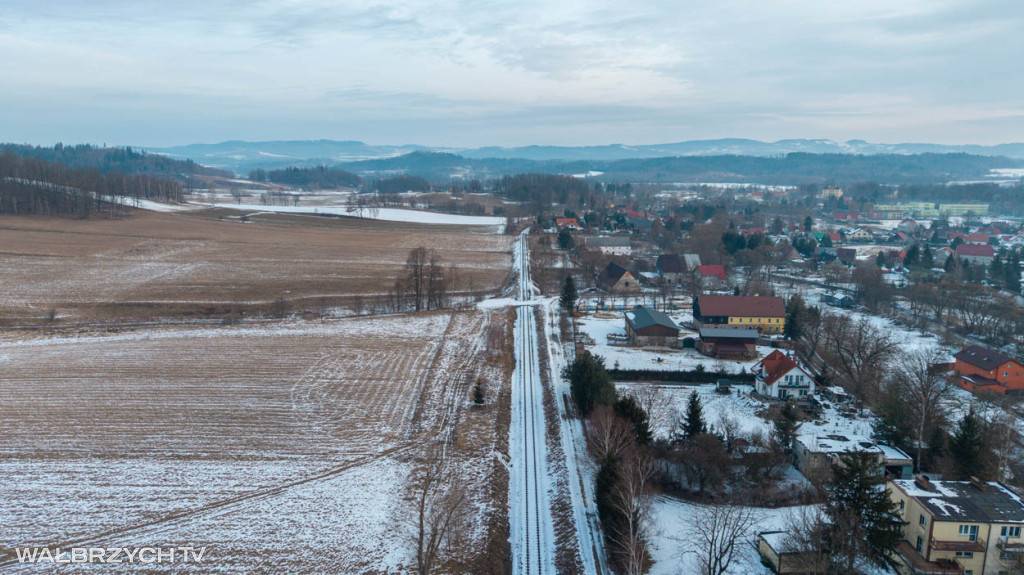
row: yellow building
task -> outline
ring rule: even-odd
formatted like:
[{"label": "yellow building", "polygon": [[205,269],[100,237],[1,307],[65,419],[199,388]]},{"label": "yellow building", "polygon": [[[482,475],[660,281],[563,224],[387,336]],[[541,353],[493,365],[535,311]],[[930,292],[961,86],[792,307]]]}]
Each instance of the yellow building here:
[{"label": "yellow building", "polygon": [[1020,567],[1024,552],[1024,540],[1021,536],[1021,529],[1024,524],[1024,505],[1018,497],[1002,484],[996,482],[964,481],[931,481],[924,475],[912,480],[894,480],[888,484],[890,498],[897,504],[904,522],[904,539],[898,552],[905,566],[903,574],[968,575],[1004,575]]},{"label": "yellow building", "polygon": [[734,296],[700,295],[695,300],[693,308],[694,321],[701,327],[753,328],[762,333],[778,334],[784,332],[786,311],[782,298],[766,296]]}]

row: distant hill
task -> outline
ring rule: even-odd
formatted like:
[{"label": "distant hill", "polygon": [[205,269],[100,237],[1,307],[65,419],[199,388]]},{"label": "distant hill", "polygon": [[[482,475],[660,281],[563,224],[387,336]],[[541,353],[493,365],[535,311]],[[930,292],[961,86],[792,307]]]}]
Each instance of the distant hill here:
[{"label": "distant hill", "polygon": [[96,169],[103,173],[118,171],[128,174],[141,174],[182,180],[195,175],[221,177],[231,177],[231,173],[201,165],[188,159],[179,160],[155,153],[149,153],[129,147],[125,148],[98,147],[86,144],[67,146],[60,144],[50,147],[5,143],[0,143],[0,153],[9,152],[23,158],[34,158],[73,168]]},{"label": "distant hill", "polygon": [[419,151],[452,153],[467,159],[492,159],[546,161],[605,161],[659,158],[677,156],[749,156],[770,157],[793,153],[874,155],[885,154],[960,153],[983,156],[1003,156],[1024,160],[1024,143],[1010,143],[991,146],[967,145],[947,145],[919,143],[881,144],[857,140],[843,142],[821,139],[794,139],[766,142],[748,139],[713,139],[649,145],[610,145],[573,147],[551,146],[449,148],[414,145],[394,145],[376,146],[357,141],[335,141],[331,140],[254,142],[230,141],[213,144],[196,144],[165,148],[148,148],[149,151],[180,159],[189,158],[204,165],[226,169],[243,174],[254,168],[272,169],[293,166],[332,165],[351,162],[391,158]]},{"label": "distant hill", "polygon": [[797,185],[803,183],[871,181],[888,184],[939,183],[962,180],[984,180],[994,168],[1024,168],[1024,160],[965,154],[884,154],[870,155],[795,153],[770,157],[726,155],[716,156],[683,156],[614,160],[543,161],[523,159],[470,158],[448,153],[415,152],[404,156],[339,164],[334,166],[369,178],[384,175],[407,174],[420,176],[436,182],[467,178],[490,179],[521,173],[541,173],[575,175],[590,174],[606,181],[690,182],[729,182]]}]

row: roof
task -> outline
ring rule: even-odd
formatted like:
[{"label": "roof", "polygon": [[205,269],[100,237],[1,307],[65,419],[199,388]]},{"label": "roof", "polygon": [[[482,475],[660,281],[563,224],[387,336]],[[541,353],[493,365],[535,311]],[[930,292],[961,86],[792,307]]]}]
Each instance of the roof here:
[{"label": "roof", "polygon": [[719,279],[724,281],[726,278],[726,273],[723,265],[700,265],[698,268],[700,274],[705,277],[716,277]]},{"label": "roof", "polygon": [[642,306],[638,306],[631,311],[625,314],[626,320],[632,327],[635,330],[653,326],[660,326],[672,329],[678,331],[679,328],[672,319],[662,312],[650,309]]},{"label": "roof", "polygon": [[734,339],[757,339],[759,335],[756,329],[740,328],[741,329],[729,328],[703,327],[699,330],[701,339],[711,338]]},{"label": "roof", "polygon": [[782,317],[786,316],[785,304],[781,298],[772,296],[737,296],[701,295],[696,298],[695,307],[699,307],[700,316],[731,316],[754,317]]},{"label": "roof", "polygon": [[801,367],[798,362],[784,353],[778,350],[774,350],[752,367],[752,371],[759,377],[764,379],[765,384],[770,385],[794,369],[798,369],[803,372],[813,381],[814,377]]},{"label": "roof", "polygon": [[611,283],[615,283],[625,275],[629,271],[620,265],[614,262],[610,262],[606,268],[605,267],[604,276],[605,280]]},{"label": "roof", "polygon": [[1024,504],[1018,496],[1010,491],[1001,483],[991,482],[975,484],[969,481],[944,481],[932,480],[927,482],[927,486],[916,480],[894,480],[892,484],[931,512],[935,520],[986,523],[1024,523]]},{"label": "roof", "polygon": [[687,269],[691,270],[696,268],[701,265],[701,262],[699,254],[687,253],[683,255],[683,259],[686,265]]},{"label": "roof", "polygon": [[629,237],[593,237],[587,239],[587,244],[599,247],[628,247],[631,245]]},{"label": "roof", "polygon": [[820,435],[815,433],[799,434],[796,440],[808,451],[816,453],[837,454],[851,452],[863,452],[879,454],[884,456],[885,452],[882,448],[869,438],[865,436],[833,433]]},{"label": "roof", "polygon": [[561,227],[562,226],[572,226],[579,227],[577,220],[574,218],[556,218],[556,225]]},{"label": "roof", "polygon": [[685,266],[683,257],[677,254],[662,254],[658,256],[656,267],[663,273],[683,273],[685,270]]},{"label": "roof", "polygon": [[997,351],[989,349],[976,345],[970,345],[965,347],[959,352],[954,355],[955,359],[975,366],[987,371],[994,369],[1005,363],[1016,360]]},{"label": "roof", "polygon": [[970,244],[965,243],[957,246],[956,249],[956,256],[993,257],[995,252],[993,246],[989,245]]}]

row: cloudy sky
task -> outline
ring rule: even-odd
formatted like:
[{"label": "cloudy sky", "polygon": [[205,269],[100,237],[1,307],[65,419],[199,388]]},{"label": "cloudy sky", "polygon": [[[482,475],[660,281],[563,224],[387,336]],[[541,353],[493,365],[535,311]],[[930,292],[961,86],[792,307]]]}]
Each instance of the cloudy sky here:
[{"label": "cloudy sky", "polygon": [[172,2],[104,0],[0,0],[0,140],[44,144],[85,142],[155,146],[240,139],[358,139],[372,144],[481,145],[656,143],[721,137],[865,139],[878,142],[995,143],[1024,140],[1024,0],[559,0],[442,0],[433,2],[176,0]]}]

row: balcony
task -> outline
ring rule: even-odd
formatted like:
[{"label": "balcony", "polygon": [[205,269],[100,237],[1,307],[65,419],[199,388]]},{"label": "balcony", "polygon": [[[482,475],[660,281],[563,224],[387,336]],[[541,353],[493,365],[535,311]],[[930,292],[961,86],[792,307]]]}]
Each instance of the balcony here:
[{"label": "balcony", "polygon": [[1024,553],[1024,541],[1019,538],[1014,538],[1014,541],[1010,542],[1007,536],[999,536],[997,543],[997,547],[1002,551],[1008,553]]},{"label": "balcony", "polygon": [[948,559],[941,559],[934,561],[928,561],[917,552],[909,542],[903,540],[898,547],[897,550],[912,574],[915,575],[964,575],[964,570],[962,566],[954,560]]},{"label": "balcony", "polygon": [[985,539],[978,538],[974,541],[951,541],[937,540],[933,538],[930,543],[931,549],[938,551],[961,552],[967,552],[984,553],[987,549]]}]

